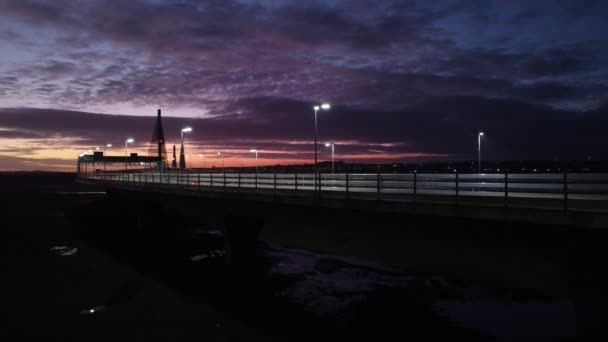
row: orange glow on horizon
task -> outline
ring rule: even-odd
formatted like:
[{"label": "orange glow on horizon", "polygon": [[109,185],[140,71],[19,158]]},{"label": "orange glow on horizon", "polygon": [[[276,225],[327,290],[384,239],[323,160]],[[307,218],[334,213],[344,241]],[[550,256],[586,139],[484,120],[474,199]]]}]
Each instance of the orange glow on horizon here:
[{"label": "orange glow on horizon", "polygon": [[[45,139],[0,139],[0,171],[36,170],[47,171],[62,171],[73,172],[76,168],[76,160],[79,154],[83,153],[92,154],[96,146],[78,146],[79,137],[65,137],[56,135]],[[222,168],[222,158],[217,155],[218,150],[224,154],[223,166],[232,168],[239,167],[245,167],[287,165],[301,165],[313,163],[312,151],[299,151],[278,149],[270,150],[260,149],[257,161],[250,148],[223,146],[209,146],[203,150],[196,143],[191,146],[185,143],[187,168]],[[336,154],[336,162],[359,163],[391,163],[409,159],[424,158],[446,158],[448,154],[410,153],[383,153],[380,149],[377,153],[362,153]],[[148,155],[149,147],[147,142],[136,139],[134,143],[128,145],[128,153],[137,153],[141,155]],[[125,151],[124,144],[114,143],[112,148],[108,148],[103,144],[98,144],[105,155],[118,156],[125,156]],[[332,161],[329,153],[319,153],[319,162],[325,162]],[[171,162],[172,152],[168,150],[168,163]]]}]

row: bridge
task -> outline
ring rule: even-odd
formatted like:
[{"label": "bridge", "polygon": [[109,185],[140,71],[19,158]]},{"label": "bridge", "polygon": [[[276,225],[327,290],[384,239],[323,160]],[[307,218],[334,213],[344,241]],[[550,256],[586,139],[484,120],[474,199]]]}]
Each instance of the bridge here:
[{"label": "bridge", "polygon": [[157,172],[151,169],[132,170],[128,172],[101,172],[98,168],[96,172],[79,172],[78,181],[100,184],[112,189],[132,192],[174,195],[212,199],[227,199],[301,206],[309,206],[342,209],[445,216],[603,228],[608,227],[608,174],[586,173],[512,173],[490,174],[432,173],[383,174],[335,173],[320,174],[316,178],[314,173],[261,173],[174,171]]},{"label": "bridge", "polygon": [[183,129],[180,153],[180,167],[177,169],[174,146],[173,168],[168,167],[161,113],[159,108],[150,144],[149,156],[139,156],[134,153],[123,157],[107,156],[98,151],[90,155],[83,154],[77,160],[78,181],[101,184],[113,190],[133,194],[144,194],[175,195],[187,198],[195,197],[216,200],[230,200],[298,206],[410,214],[415,214],[589,227],[608,227],[608,173],[570,173],[566,171],[559,173],[403,173],[334,173],[320,173],[317,165],[312,173],[266,173],[250,172],[213,172],[187,169],[185,165],[183,143]]}]

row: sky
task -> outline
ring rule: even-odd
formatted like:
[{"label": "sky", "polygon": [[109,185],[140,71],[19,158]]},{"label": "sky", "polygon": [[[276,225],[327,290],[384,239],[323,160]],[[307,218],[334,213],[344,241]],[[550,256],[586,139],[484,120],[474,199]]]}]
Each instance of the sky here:
[{"label": "sky", "polygon": [[[150,0],[130,1],[62,1],[0,0],[0,170],[74,170],[77,154],[110,143],[114,146],[105,153],[123,155],[125,138],[135,138],[128,151],[147,155],[157,108],[162,108],[168,149],[179,142],[181,127],[191,126],[194,131],[186,136],[186,150],[190,166],[220,166],[217,152],[224,153],[226,166],[255,166],[251,148],[259,149],[259,165],[310,163],[314,157],[314,105],[328,101],[333,108],[318,113],[319,143],[336,142],[336,159],[348,162],[403,162],[477,159],[477,132],[484,131],[482,155],[489,160],[563,159],[607,159],[608,129],[608,2],[599,0],[512,1],[320,0],[295,1],[247,0],[175,1]],[[331,159],[330,149],[321,145],[319,159]]]}]

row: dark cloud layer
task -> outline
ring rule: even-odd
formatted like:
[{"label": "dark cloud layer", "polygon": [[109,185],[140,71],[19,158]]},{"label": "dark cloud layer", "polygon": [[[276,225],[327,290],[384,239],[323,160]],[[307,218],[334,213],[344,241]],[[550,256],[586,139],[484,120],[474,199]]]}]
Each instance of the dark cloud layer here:
[{"label": "dark cloud layer", "polygon": [[335,109],[320,116],[321,137],[350,142],[343,149],[353,153],[425,153],[460,158],[474,157],[475,133],[487,130],[487,147],[494,158],[577,158],[586,154],[602,155],[603,104],[608,103],[608,43],[604,33],[608,27],[602,13],[608,13],[607,1],[549,1],[520,2],[384,0],[341,1],[337,0],[284,1],[222,0],[196,1],[72,1],[0,0],[0,41],[6,48],[0,60],[0,106],[50,108],[58,110],[5,109],[0,118],[0,139],[36,139],[47,134],[65,135],[74,144],[97,144],[108,139],[123,139],[125,135],[138,134],[138,141],[148,140],[149,118],[95,115],[69,111],[136,114],[150,113],[158,104],[170,113],[191,119],[167,118],[168,132],[177,132],[182,124],[190,123],[197,127],[191,138],[199,143],[222,147],[254,145],[276,150],[287,149],[307,151],[312,130],[311,105],[330,100]]}]

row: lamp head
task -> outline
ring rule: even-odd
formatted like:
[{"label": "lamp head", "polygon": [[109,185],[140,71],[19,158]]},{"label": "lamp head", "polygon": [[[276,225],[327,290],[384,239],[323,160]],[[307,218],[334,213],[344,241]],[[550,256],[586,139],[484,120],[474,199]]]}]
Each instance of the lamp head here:
[{"label": "lamp head", "polygon": [[133,138],[129,138],[125,141],[128,143],[133,143],[134,141],[134,139]]},{"label": "lamp head", "polygon": [[187,133],[192,132],[192,128],[190,127],[186,127],[182,129],[182,133],[183,132]]},{"label": "lamp head", "polygon": [[323,103],[321,106],[322,109],[327,110],[331,108],[330,104],[328,103]]},{"label": "lamp head", "polygon": [[318,111],[320,108],[320,106],[315,106],[312,108],[316,111]]},{"label": "lamp head", "polygon": [[484,136],[484,132],[479,132],[479,136]]},{"label": "lamp head", "polygon": [[107,144],[106,147],[111,148],[112,146],[112,144]]}]

